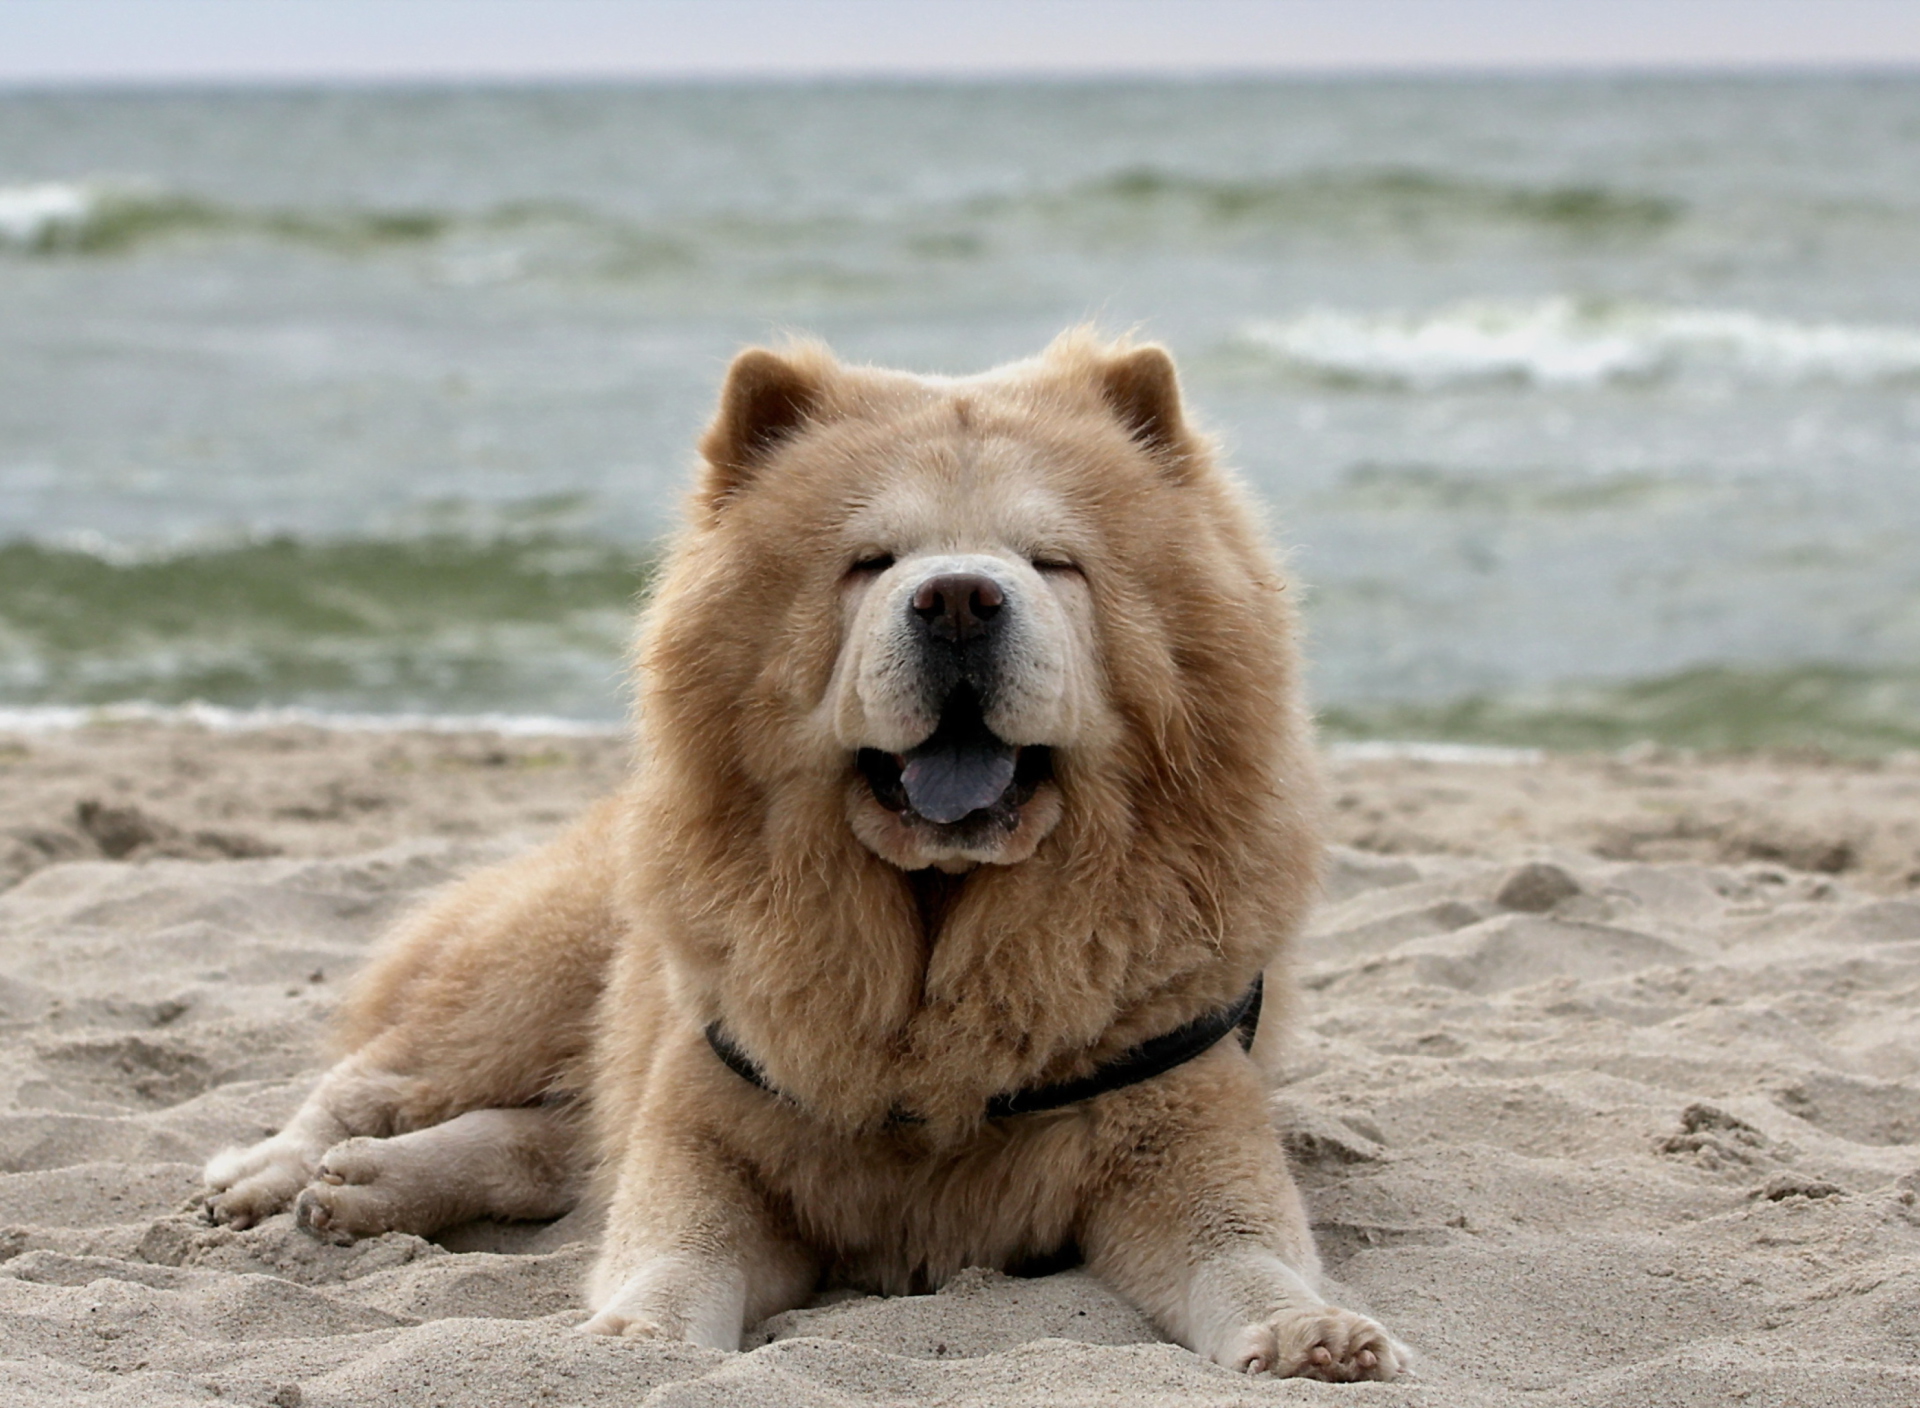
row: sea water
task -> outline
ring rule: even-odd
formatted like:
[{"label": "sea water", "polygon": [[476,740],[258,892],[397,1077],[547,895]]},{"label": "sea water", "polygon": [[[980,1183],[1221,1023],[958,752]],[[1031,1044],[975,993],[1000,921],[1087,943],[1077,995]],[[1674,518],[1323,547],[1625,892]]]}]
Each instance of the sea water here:
[{"label": "sea water", "polygon": [[204,719],[260,710],[618,719],[630,609],[658,540],[674,522],[697,434],[733,350],[795,329],[824,336],[847,358],[959,373],[1031,353],[1080,320],[1161,339],[1178,354],[1192,403],[1266,506],[1303,586],[1315,697],[1332,735],[1605,747],[1642,738],[1715,746],[1807,743],[1866,750],[1920,744],[1920,79],[1764,77],[956,84],[799,84],[0,94],[0,711],[205,704]]}]

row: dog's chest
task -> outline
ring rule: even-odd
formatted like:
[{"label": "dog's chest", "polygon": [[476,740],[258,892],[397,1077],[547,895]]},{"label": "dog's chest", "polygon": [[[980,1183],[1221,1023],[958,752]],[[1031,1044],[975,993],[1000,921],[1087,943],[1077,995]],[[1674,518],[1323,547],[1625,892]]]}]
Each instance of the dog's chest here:
[{"label": "dog's chest", "polygon": [[925,1294],[968,1266],[1012,1270],[1071,1254],[1074,1230],[1097,1163],[1089,1123],[1076,1113],[1023,1118],[1012,1131],[996,1122],[958,1151],[929,1152],[909,1130],[843,1142],[819,1141],[779,1179],[802,1238],[827,1256],[834,1282],[885,1294]]}]

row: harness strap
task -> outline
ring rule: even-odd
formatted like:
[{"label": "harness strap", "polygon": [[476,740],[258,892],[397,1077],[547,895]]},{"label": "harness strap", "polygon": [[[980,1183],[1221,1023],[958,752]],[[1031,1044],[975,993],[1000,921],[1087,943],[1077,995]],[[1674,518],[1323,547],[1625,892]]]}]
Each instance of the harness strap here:
[{"label": "harness strap", "polygon": [[[1204,1053],[1230,1032],[1235,1032],[1244,1050],[1250,1048],[1257,1030],[1263,995],[1263,976],[1257,976],[1247,991],[1233,1003],[1207,1013],[1173,1031],[1145,1041],[1079,1079],[1004,1093],[988,1100],[986,1117],[995,1119],[1059,1108],[1152,1079]],[[758,1064],[725,1035],[718,1020],[705,1028],[705,1038],[719,1060],[738,1076],[764,1091],[779,1095]],[[896,1120],[908,1123],[912,1116],[897,1115]]]}]

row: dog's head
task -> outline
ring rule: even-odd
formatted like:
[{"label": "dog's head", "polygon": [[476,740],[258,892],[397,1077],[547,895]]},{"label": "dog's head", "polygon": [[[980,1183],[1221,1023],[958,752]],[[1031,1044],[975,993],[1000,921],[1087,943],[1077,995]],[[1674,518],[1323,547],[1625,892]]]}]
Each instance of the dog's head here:
[{"label": "dog's head", "polygon": [[904,870],[1015,864],[1030,858],[1074,807],[1138,807],[1144,792],[1204,773],[1208,749],[1253,747],[1255,773],[1266,774],[1263,743],[1291,726],[1290,633],[1276,572],[1234,487],[1213,467],[1208,444],[1186,426],[1173,362],[1158,346],[1112,346],[1072,333],[1037,359],[967,379],[929,378],[841,365],[819,346],[746,351],[733,362],[704,455],[689,528],[663,577],[646,646],[642,730],[711,757],[717,749],[764,819],[826,824],[795,798],[832,794],[842,825],[872,852]]}]

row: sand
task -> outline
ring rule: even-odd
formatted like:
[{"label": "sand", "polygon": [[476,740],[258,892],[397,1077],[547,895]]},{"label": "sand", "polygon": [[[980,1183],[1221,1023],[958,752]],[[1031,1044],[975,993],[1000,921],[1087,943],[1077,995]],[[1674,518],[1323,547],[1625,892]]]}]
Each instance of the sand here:
[{"label": "sand", "polygon": [[207,1226],[195,1209],[199,1164],[214,1147],[257,1137],[287,1115],[320,1065],[326,1013],[383,924],[429,887],[550,832],[619,774],[618,740],[270,730],[240,734],[144,724],[0,738],[0,1403],[12,1404],[1065,1404],[1782,1405],[1920,1404],[1920,761],[1706,760],[1661,755],[1447,763],[1347,755],[1334,761],[1336,866],[1300,961],[1305,993],[1275,1128],[1294,1153],[1337,1293],[1384,1320],[1421,1354],[1417,1375],[1394,1385],[1338,1386],[1241,1379],[1163,1341],[1142,1318],[1079,1271],[1026,1281],[973,1271],[931,1298],[832,1300],[759,1325],[739,1356],[573,1335],[592,1219],[325,1246],[277,1218],[245,1233]]}]

